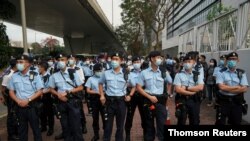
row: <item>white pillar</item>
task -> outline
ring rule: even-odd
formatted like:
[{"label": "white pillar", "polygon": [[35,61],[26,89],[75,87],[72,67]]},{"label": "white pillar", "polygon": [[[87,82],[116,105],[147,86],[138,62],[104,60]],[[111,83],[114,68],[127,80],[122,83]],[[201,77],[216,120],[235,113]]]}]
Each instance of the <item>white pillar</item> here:
[{"label": "white pillar", "polygon": [[24,53],[27,54],[28,52],[27,36],[26,24],[26,20],[25,7],[25,0],[20,0],[21,12],[22,26],[23,40]]}]

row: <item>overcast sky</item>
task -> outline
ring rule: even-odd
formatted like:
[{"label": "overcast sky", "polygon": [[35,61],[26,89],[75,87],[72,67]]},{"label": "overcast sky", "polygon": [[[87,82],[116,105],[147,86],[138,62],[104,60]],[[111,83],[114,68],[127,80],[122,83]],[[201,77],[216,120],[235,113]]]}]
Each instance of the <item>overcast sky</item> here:
[{"label": "overcast sky", "polygon": [[[11,41],[22,41],[22,31],[20,26],[15,25],[8,23],[4,22],[7,27],[7,33]],[[39,43],[46,38],[51,36],[51,35],[28,29],[27,31],[28,37],[28,43],[37,42]],[[112,0],[97,0],[102,9],[106,16],[109,20],[112,25]],[[113,0],[113,4],[114,20],[114,25],[115,27],[120,25],[122,23],[120,14],[122,10],[121,11],[120,5],[122,0]],[[64,39],[53,36],[53,37],[58,39],[62,45]]]}]

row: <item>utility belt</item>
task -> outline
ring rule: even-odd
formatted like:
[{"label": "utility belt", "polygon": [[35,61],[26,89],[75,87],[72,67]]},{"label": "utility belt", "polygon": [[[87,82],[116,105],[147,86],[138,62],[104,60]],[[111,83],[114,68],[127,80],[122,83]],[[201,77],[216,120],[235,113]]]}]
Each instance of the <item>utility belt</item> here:
[{"label": "utility belt", "polygon": [[239,104],[239,105],[243,103],[244,103],[245,99],[244,101],[244,96],[242,92],[242,94],[238,94],[234,96],[230,96],[224,95],[223,94],[219,92],[218,98],[218,102],[220,103],[224,102],[222,103],[229,103],[234,102],[235,104]]},{"label": "utility belt", "polygon": [[[163,94],[159,95],[154,94],[150,94],[151,96],[155,96],[157,98],[158,102],[157,103],[164,105],[166,104],[167,97]],[[149,99],[145,98],[144,100],[144,104],[151,104],[149,103],[153,104],[152,103]]]},{"label": "utility belt", "polygon": [[202,92],[199,92],[195,93],[196,94],[190,96],[182,95],[178,93],[176,95],[175,99],[175,103],[180,103],[178,102],[184,103],[189,100],[193,100],[195,102],[201,102],[202,96]]},{"label": "utility belt", "polygon": [[124,101],[125,96],[107,96],[106,94],[106,98],[108,102],[112,103],[117,102]]}]

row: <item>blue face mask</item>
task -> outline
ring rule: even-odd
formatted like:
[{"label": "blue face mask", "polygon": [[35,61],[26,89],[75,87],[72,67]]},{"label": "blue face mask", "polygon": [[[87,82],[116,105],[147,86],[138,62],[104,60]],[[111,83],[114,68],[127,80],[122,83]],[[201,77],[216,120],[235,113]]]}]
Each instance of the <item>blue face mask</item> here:
[{"label": "blue face mask", "polygon": [[162,61],[162,59],[156,59],[156,65],[159,66],[161,65]]},{"label": "blue face mask", "polygon": [[111,61],[111,67],[115,69],[115,68],[119,67],[119,65],[118,61]]},{"label": "blue face mask", "polygon": [[219,65],[223,66],[224,64],[224,60],[220,60],[219,63]]},{"label": "blue face mask", "polygon": [[16,66],[18,71],[23,71],[24,69],[24,64],[19,64],[19,62]]},{"label": "blue face mask", "polygon": [[192,64],[188,63],[184,63],[183,67],[184,67],[185,70],[189,70],[192,69]]},{"label": "blue face mask", "polygon": [[75,63],[75,61],[71,59],[69,61],[69,65],[74,65]]},{"label": "blue face mask", "polygon": [[228,68],[231,69],[236,67],[237,66],[237,62],[233,60],[229,60],[227,63]]},{"label": "blue face mask", "polygon": [[137,63],[133,64],[133,66],[135,70],[139,70],[141,66],[141,64],[140,63]]},{"label": "blue face mask", "polygon": [[66,65],[65,62],[61,61],[59,61],[57,65],[58,69],[64,69]]}]

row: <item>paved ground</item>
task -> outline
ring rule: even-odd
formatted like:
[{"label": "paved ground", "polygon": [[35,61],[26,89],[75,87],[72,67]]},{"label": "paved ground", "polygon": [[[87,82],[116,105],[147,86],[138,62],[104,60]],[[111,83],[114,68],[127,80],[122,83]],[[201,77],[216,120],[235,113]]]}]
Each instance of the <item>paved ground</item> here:
[{"label": "paved ground", "polygon": [[[201,108],[201,124],[204,125],[210,125],[214,124],[215,116],[215,109],[214,111],[213,107],[207,107],[207,100],[203,101]],[[132,141],[142,141],[142,131],[140,125],[140,120],[139,115],[137,110],[136,112],[132,130],[131,134],[132,138]],[[92,124],[92,120],[91,116],[88,115],[86,118],[87,118],[87,125],[88,133],[83,135],[85,141],[90,141],[92,136],[93,136]],[[7,141],[6,121],[6,117],[4,117],[0,119],[0,136],[2,140],[3,141]],[[45,132],[44,134],[43,132],[43,140],[46,141],[54,141],[54,136],[61,132],[61,128],[58,120],[56,120],[55,131],[54,135],[51,136],[52,137],[47,137]],[[173,99],[170,99],[169,102],[169,106],[171,118],[171,124],[176,124],[176,119],[174,116],[175,109]],[[31,130],[29,130],[29,141],[30,141],[34,140],[31,138],[33,138]],[[114,125],[113,132],[112,136],[113,134],[112,140],[114,140],[115,129],[116,129]],[[101,130],[100,135],[102,138],[103,132]],[[85,111],[87,111],[86,106],[85,104]],[[2,113],[2,108],[1,111]]]}]

